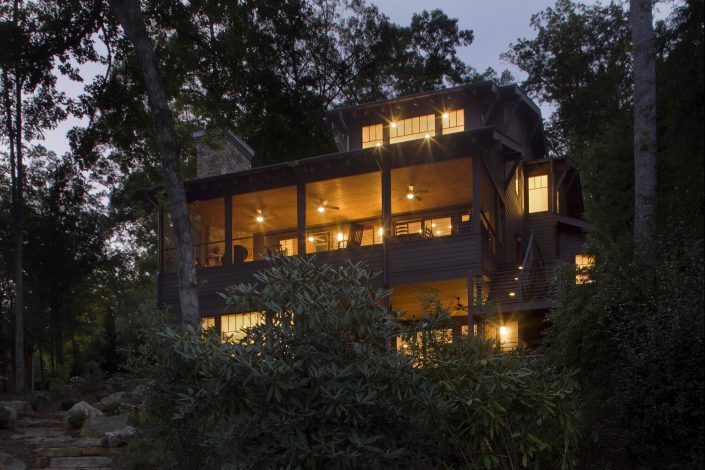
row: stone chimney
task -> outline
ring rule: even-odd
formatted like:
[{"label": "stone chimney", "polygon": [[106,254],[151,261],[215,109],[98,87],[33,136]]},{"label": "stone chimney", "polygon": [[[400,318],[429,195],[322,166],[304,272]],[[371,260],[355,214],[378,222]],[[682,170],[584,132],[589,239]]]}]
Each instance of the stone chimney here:
[{"label": "stone chimney", "polygon": [[255,154],[253,149],[240,137],[230,130],[226,130],[218,140],[220,140],[218,148],[211,147],[206,141],[206,136],[204,131],[197,131],[192,134],[197,144],[197,178],[202,178],[238,172],[250,169],[252,166],[251,162]]}]

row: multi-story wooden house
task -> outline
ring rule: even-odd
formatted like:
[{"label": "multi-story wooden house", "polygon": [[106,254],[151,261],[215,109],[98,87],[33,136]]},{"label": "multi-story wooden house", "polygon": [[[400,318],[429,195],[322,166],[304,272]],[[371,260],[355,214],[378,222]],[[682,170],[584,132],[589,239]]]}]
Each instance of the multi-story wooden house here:
[{"label": "multi-story wooden house", "polygon": [[[275,165],[251,168],[254,152],[237,135],[227,132],[218,151],[198,141],[198,178],[185,183],[192,220],[195,258],[198,267],[200,306],[205,325],[213,325],[225,335],[238,336],[241,328],[259,321],[258,314],[229,311],[219,292],[236,283],[252,280],[252,274],[266,266],[263,256],[271,252],[294,256],[315,254],[319,263],[338,264],[349,261],[364,261],[372,270],[381,272],[379,285],[393,289],[390,306],[410,318],[422,315],[420,295],[435,294],[451,313],[454,334],[461,334],[481,322],[488,303],[501,315],[483,331],[496,334],[506,346],[539,342],[542,321],[553,300],[549,293],[549,275],[559,261],[580,265],[590,261],[583,254],[584,231],[589,227],[581,218],[582,197],[577,168],[571,160],[547,158],[540,110],[520,88],[485,82],[328,111],[326,118],[335,132],[339,152]],[[159,300],[174,310],[179,309],[173,247],[164,215],[160,220],[160,249]]]}]

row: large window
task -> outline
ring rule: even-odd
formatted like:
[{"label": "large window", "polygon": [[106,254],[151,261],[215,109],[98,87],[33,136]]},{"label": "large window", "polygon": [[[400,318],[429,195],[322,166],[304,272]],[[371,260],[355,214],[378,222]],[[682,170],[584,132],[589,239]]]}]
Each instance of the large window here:
[{"label": "large window", "polygon": [[390,143],[395,143],[424,138],[429,138],[435,136],[435,114],[414,117],[392,122],[390,125]]},{"label": "large window", "polygon": [[452,133],[464,131],[464,109],[457,109],[448,111],[442,114],[442,134],[444,135]]},{"label": "large window", "polygon": [[[224,198],[190,202],[187,206],[191,225],[191,236],[193,245],[194,261],[197,268],[206,268],[224,265],[225,245],[225,227]],[[175,271],[176,263],[175,241],[170,213],[166,211],[164,222],[164,271]]]},{"label": "large window", "polygon": [[233,197],[233,240],[232,255],[234,264],[258,260],[267,255],[282,253],[288,256],[297,255],[297,194],[295,186],[286,187],[237,195]]},{"label": "large window", "polygon": [[543,212],[549,210],[548,189],[548,175],[540,175],[536,176],[532,176],[528,178],[529,213]]},{"label": "large window", "polygon": [[309,183],[306,187],[306,253],[317,253],[340,249],[353,248],[382,243],[381,222],[381,173],[374,172]]},{"label": "large window", "polygon": [[472,206],[472,161],[468,158],[393,169],[391,175],[392,236],[398,240],[411,240],[451,235],[471,229],[470,210]]},{"label": "large window", "polygon": [[383,144],[383,124],[380,123],[362,127],[362,148],[367,148],[372,147],[379,146]]},{"label": "large window", "polygon": [[246,334],[245,329],[259,325],[265,322],[264,314],[256,312],[249,312],[247,313],[243,313],[224,315],[221,316],[221,332],[223,339],[231,341],[240,341]]}]

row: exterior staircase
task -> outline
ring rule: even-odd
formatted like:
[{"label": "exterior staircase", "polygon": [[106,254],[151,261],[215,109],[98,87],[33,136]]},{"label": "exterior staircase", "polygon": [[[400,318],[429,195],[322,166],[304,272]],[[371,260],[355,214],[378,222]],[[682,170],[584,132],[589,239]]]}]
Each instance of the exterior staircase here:
[{"label": "exterior staircase", "polygon": [[103,438],[93,438],[79,437],[67,430],[63,420],[65,413],[57,412],[19,412],[17,420],[13,423],[12,428],[13,433],[9,437],[16,444],[30,449],[34,460],[28,468],[50,470],[108,470],[118,468],[113,461],[116,451],[107,447]]}]

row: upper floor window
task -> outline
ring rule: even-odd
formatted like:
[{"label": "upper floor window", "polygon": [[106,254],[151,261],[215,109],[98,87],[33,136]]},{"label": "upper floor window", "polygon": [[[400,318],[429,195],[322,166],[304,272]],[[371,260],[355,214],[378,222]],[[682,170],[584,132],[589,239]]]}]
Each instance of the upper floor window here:
[{"label": "upper floor window", "polygon": [[442,114],[442,135],[458,132],[464,131],[464,109],[449,110]]},{"label": "upper floor window", "polygon": [[429,138],[435,136],[435,114],[429,114],[427,115],[414,117],[392,122],[390,125],[390,143],[395,143],[424,138]]},{"label": "upper floor window", "polygon": [[380,123],[362,127],[362,148],[366,148],[378,146],[382,145],[383,141],[383,124]]},{"label": "upper floor window", "polygon": [[549,210],[548,197],[548,175],[540,175],[536,176],[532,176],[528,178],[529,213],[543,212]]}]

